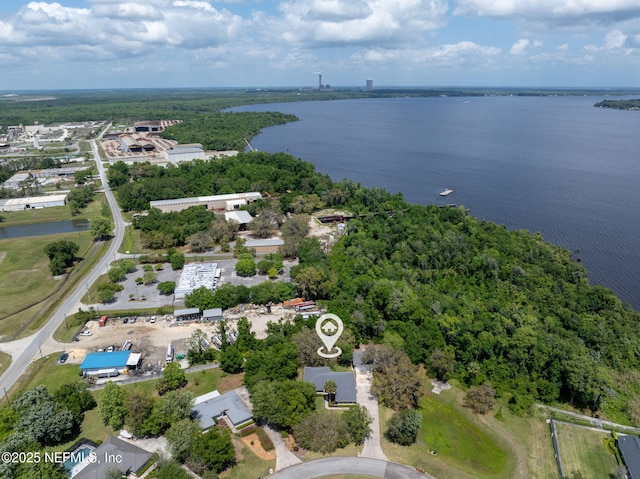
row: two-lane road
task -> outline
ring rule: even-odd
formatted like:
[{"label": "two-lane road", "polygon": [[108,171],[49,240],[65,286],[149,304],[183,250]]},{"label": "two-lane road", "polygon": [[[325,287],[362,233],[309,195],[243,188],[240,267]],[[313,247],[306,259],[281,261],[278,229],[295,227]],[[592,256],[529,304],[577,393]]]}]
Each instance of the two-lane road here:
[{"label": "two-lane road", "polygon": [[[87,290],[108,267],[109,262],[114,259],[124,236],[124,230],[125,224],[113,194],[107,182],[106,172],[101,161],[96,140],[91,140],[92,151],[110,208],[113,215],[115,226],[115,233],[107,252],[91,272],[90,271],[76,288],[67,298],[46,324],[37,332],[27,338],[20,340],[20,353],[12,356],[12,363],[0,378],[0,395],[10,389],[24,372],[33,359],[40,357],[42,346],[50,339],[57,328],[64,320],[66,315],[70,315],[76,312],[81,303],[81,299]],[[0,342],[0,350],[6,349],[4,345]]]}]

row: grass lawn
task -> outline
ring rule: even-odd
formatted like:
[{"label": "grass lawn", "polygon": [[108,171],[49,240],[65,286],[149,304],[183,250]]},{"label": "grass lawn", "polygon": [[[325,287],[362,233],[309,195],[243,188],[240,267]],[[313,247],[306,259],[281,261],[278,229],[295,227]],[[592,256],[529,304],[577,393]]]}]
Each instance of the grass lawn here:
[{"label": "grass lawn", "polygon": [[[419,466],[440,479],[502,478],[512,479],[516,463],[515,455],[503,434],[498,434],[481,418],[475,416],[459,404],[458,399],[462,392],[455,387],[438,396],[428,392],[420,402],[420,409],[423,419],[417,443],[409,447],[401,446],[391,443],[383,436],[381,439],[384,452],[390,460],[414,467]],[[380,407],[381,431],[387,430],[386,424],[394,412],[386,408]],[[435,456],[430,451],[438,451]]]},{"label": "grass lawn", "polygon": [[[45,244],[59,240],[70,240],[79,245],[79,256],[86,254],[93,243],[89,231],[77,233],[69,233],[14,239],[0,240],[0,250],[2,254],[0,261],[0,319],[22,308],[39,302],[56,291],[60,284],[60,280],[53,279],[48,268],[49,260],[44,251]],[[38,314],[41,307],[35,307],[31,310],[18,313],[8,318],[0,320],[0,335],[10,335],[14,333],[34,315]],[[43,314],[50,312],[46,310]]]},{"label": "grass lawn", "polygon": [[556,422],[560,451],[566,475],[571,476],[575,471],[579,471],[584,479],[595,479],[616,477],[617,463],[614,455],[607,451],[603,443],[603,438],[609,438],[611,433],[597,431],[573,425]]},{"label": "grass lawn", "polygon": [[550,428],[546,421],[547,417],[542,410],[536,409],[532,417],[523,417],[512,414],[506,406],[497,406],[496,410],[500,411],[502,418],[498,423],[514,438],[512,445],[520,445],[526,458],[526,466],[530,479],[543,479],[554,478],[558,476],[558,471],[555,459],[555,455],[550,435]]},{"label": "grass lawn", "polygon": [[143,250],[141,243],[140,235],[141,231],[133,228],[134,227],[130,225],[125,227],[125,232],[122,243],[118,251],[121,253],[132,254],[141,254],[150,250]]},{"label": "grass lawn", "polygon": [[75,382],[80,380],[78,364],[58,364],[58,362],[61,352],[57,352],[40,359],[34,361],[20,380],[15,383],[20,385],[11,389],[11,395],[23,390],[29,389],[42,384],[46,386],[51,393],[64,384]]},{"label": "grass lawn", "polygon": [[9,366],[11,363],[11,357],[8,353],[0,352],[0,375],[2,375]]},{"label": "grass lawn", "polygon": [[236,457],[238,461],[237,465],[219,475],[220,479],[240,479],[264,477],[268,477],[270,468],[275,468],[275,460],[265,460],[260,458],[256,455],[238,438],[234,438],[233,442],[236,449]]}]

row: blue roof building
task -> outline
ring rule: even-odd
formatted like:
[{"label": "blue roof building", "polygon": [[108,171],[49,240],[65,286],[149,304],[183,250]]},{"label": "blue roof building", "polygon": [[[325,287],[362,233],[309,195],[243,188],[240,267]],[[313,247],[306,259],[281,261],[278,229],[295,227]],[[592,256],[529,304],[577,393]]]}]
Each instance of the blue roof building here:
[{"label": "blue roof building", "polygon": [[127,369],[128,363],[132,351],[118,351],[114,352],[108,352],[88,353],[80,366],[81,371],[86,375],[97,375],[103,377],[116,376]]}]

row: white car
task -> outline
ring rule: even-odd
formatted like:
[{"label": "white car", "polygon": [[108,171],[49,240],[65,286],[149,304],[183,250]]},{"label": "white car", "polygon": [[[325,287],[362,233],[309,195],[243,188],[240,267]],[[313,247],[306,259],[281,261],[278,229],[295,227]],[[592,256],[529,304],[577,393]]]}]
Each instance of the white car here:
[{"label": "white car", "polygon": [[90,331],[83,331],[78,335],[81,336],[92,336],[92,332]]},{"label": "white car", "polygon": [[151,322],[152,324],[156,322],[156,316],[152,316],[150,320],[150,324]]}]

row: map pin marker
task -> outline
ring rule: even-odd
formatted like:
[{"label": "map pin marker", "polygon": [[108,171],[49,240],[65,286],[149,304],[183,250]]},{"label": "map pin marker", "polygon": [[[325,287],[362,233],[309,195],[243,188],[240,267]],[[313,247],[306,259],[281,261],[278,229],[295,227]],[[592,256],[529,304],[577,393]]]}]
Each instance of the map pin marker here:
[{"label": "map pin marker", "polygon": [[338,347],[335,348],[336,352],[331,352],[342,333],[344,329],[342,320],[335,314],[328,313],[321,316],[316,323],[316,331],[326,348],[326,353],[323,351],[324,347],[320,347],[317,351],[318,355],[324,358],[337,358],[343,351]]}]

